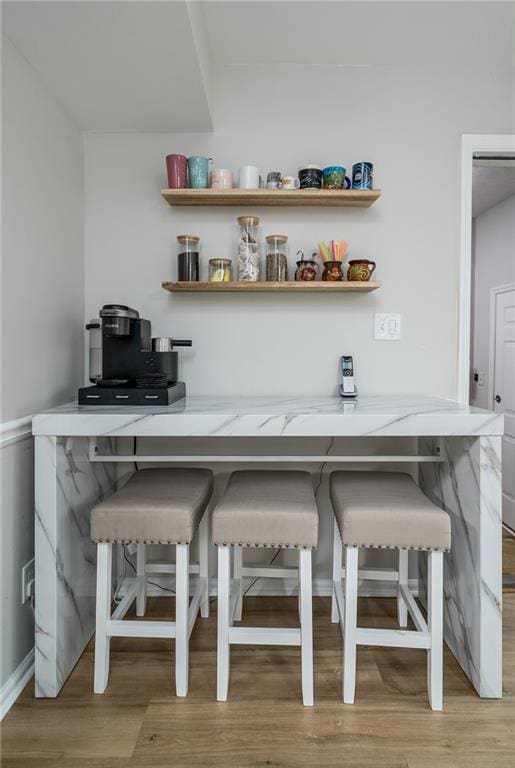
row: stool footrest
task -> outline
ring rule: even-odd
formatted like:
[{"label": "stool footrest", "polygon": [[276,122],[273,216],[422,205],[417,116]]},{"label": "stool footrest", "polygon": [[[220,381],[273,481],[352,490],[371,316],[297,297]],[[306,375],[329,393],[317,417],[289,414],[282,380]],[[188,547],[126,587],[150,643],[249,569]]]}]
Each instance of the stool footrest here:
[{"label": "stool footrest", "polygon": [[150,621],[138,621],[126,620],[122,621],[114,620],[107,620],[106,634],[110,637],[123,637],[176,638],[176,626],[175,622]]},{"label": "stool footrest", "polygon": [[241,574],[243,577],[264,578],[299,578],[299,570],[295,567],[285,567],[269,565],[270,566],[250,566],[243,566],[241,570]]},{"label": "stool footrest", "polygon": [[355,628],[355,641],[357,645],[381,646],[415,648],[428,649],[431,647],[431,638],[429,632],[406,630],[374,629],[363,628]]},{"label": "stool footrest", "polygon": [[229,627],[229,644],[275,645],[301,646],[301,630],[297,628],[281,628],[259,627]]}]

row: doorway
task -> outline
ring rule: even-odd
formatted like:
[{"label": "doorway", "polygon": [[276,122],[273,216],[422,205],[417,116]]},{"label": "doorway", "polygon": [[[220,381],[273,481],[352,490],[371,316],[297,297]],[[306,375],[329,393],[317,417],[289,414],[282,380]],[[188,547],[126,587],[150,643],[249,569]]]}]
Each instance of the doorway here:
[{"label": "doorway", "polygon": [[[503,469],[502,514],[505,536],[515,536],[515,153],[485,153],[475,152],[472,164],[471,223],[471,249],[470,334],[469,401],[471,405],[505,414],[505,432],[502,442]],[[504,584],[515,584],[515,569],[513,565],[504,568]]]}]

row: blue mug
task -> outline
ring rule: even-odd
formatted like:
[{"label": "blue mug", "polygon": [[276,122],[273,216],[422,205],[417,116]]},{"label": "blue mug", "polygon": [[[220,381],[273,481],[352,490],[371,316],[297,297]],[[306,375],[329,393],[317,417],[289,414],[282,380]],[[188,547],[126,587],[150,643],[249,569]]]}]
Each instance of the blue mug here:
[{"label": "blue mug", "polygon": [[200,189],[207,188],[209,185],[209,164],[213,159],[200,156],[193,156],[188,159],[189,188]]},{"label": "blue mug", "polygon": [[352,176],[352,189],[373,189],[373,164],[370,162],[361,162],[353,165]]}]

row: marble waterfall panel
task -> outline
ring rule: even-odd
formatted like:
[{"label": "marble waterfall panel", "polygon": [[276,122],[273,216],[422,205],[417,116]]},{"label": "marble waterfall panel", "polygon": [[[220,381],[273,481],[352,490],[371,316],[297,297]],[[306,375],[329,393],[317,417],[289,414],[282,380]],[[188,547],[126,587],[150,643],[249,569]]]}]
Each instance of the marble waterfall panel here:
[{"label": "marble waterfall panel", "polygon": [[[451,551],[445,559],[444,601],[446,641],[481,697],[498,698],[502,696],[502,646],[501,503],[501,436],[485,436],[480,437],[450,437],[441,440],[441,449],[446,461],[440,464],[424,464],[420,466],[420,485],[427,495],[450,514],[452,523],[452,538]],[[421,451],[432,451],[436,444],[435,438],[421,438],[418,445]]]},{"label": "marble waterfall panel", "polygon": [[[40,697],[55,697],[93,634],[95,618],[95,604],[96,550],[90,539],[89,513],[93,505],[113,492],[120,483],[120,468],[115,464],[92,464],[88,458],[88,438],[60,438],[38,435],[35,439],[36,463],[35,492],[36,608],[36,695]],[[116,442],[115,438],[104,438],[101,449],[109,454],[115,452]],[[124,475],[131,472],[132,465],[125,465],[122,470]]]}]

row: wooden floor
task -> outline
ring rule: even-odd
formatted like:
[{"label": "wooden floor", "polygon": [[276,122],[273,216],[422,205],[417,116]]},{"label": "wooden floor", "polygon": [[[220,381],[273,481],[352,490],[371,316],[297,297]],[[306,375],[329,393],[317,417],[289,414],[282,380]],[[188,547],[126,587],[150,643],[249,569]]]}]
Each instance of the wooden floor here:
[{"label": "wooden floor", "polygon": [[[299,649],[233,647],[229,702],[216,703],[216,610],[208,620],[198,620],[192,635],[190,657],[190,690],[187,700],[174,698],[173,652],[165,640],[113,639],[112,644],[110,685],[103,696],[92,695],[93,643],[83,655],[60,696],[54,700],[34,700],[31,682],[2,724],[2,768],[162,768],[166,766],[244,768],[250,767],[385,768],[510,768],[515,765],[515,591],[507,591],[504,596],[504,700],[480,700],[449,652],[445,653],[445,694],[443,714],[429,711],[426,692],[425,652],[416,650],[363,648],[359,650],[356,705],[344,706],[341,700],[342,646],[338,627],[329,623],[329,599],[315,598],[315,708],[307,709],[300,704]],[[245,624],[297,625],[297,604],[294,598],[250,598],[245,601]],[[361,624],[371,626],[394,626],[395,605],[393,600],[361,599]],[[166,618],[173,601],[161,598],[148,601],[151,617]],[[505,539],[506,567],[515,561],[515,540]]]}]

